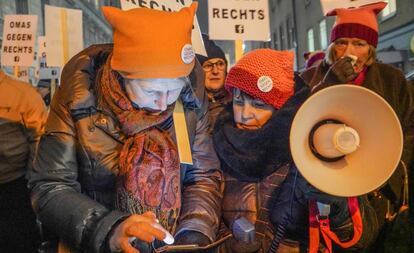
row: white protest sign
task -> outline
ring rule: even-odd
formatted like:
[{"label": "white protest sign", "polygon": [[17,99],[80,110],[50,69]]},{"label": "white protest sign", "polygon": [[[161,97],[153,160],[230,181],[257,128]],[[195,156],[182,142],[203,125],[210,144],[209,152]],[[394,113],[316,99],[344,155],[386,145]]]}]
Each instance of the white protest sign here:
[{"label": "white protest sign", "polygon": [[364,5],[378,2],[380,0],[321,0],[322,11],[325,16],[329,11],[330,11],[336,8],[343,8],[358,7]]},{"label": "white protest sign", "polygon": [[38,58],[45,57],[46,57],[46,37],[44,36],[38,36]]},{"label": "white protest sign", "polygon": [[53,66],[62,67],[73,56],[83,49],[83,40],[82,17],[82,11],[45,5],[45,31],[47,44],[46,50],[47,54],[46,54],[48,66]]},{"label": "white protest sign", "polygon": [[1,64],[4,66],[31,66],[34,60],[34,50],[37,28],[37,15],[5,15],[4,24],[3,36],[3,40],[1,52]]},{"label": "white protest sign", "polygon": [[[148,8],[171,12],[174,11],[179,11],[182,7],[190,6],[193,1],[191,0],[150,0],[152,1],[146,0],[121,0],[121,8],[124,10],[128,10],[134,8]],[[207,55],[202,38],[200,29],[198,21],[195,15],[193,26],[192,37],[192,45],[196,53],[202,55],[207,56]]]},{"label": "white protest sign", "polygon": [[264,41],[270,41],[270,28],[269,19],[268,0],[208,0],[209,35],[212,40],[241,40]]},{"label": "white protest sign", "polygon": [[47,56],[46,47],[46,37],[44,36],[39,36],[38,39],[38,60],[37,75],[38,79],[58,79],[60,74],[60,68],[58,67],[50,67],[47,65],[46,58],[47,60],[46,54]]}]

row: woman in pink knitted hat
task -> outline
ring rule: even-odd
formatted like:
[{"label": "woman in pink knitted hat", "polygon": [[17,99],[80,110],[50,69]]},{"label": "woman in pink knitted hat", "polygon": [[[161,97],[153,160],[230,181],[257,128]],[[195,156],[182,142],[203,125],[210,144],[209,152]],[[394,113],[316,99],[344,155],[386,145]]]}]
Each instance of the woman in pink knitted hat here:
[{"label": "woman in pink knitted hat", "polygon": [[[336,21],[331,31],[330,41],[331,43],[327,50],[327,59],[317,67],[307,70],[301,76],[315,92],[328,86],[338,84],[353,84],[365,87],[375,92],[381,96],[389,103],[396,113],[402,125],[404,134],[404,145],[402,161],[408,164],[412,158],[414,139],[414,110],[412,94],[401,71],[389,65],[376,62],[376,49],[378,41],[378,30],[377,15],[387,5],[383,1],[355,8],[346,9],[342,8],[331,10],[326,16],[336,16]],[[384,228],[387,210],[387,200],[391,201],[391,211],[396,212],[400,208],[403,183],[402,176],[402,168],[398,168],[396,172],[384,187],[370,197],[371,204],[376,207],[380,228]],[[384,242],[384,238],[378,238],[379,245]],[[372,252],[382,252],[377,248]],[[408,196],[414,196],[411,192]],[[414,189],[412,186],[410,191]]]},{"label": "woman in pink knitted hat", "polygon": [[[290,155],[289,140],[290,127],[297,110],[310,94],[310,90],[298,76],[294,76],[293,65],[293,52],[258,49],[247,54],[229,71],[225,84],[226,89],[232,93],[233,103],[226,108],[217,119],[213,134],[214,145],[221,162],[221,167],[225,176],[225,187],[222,205],[223,226],[233,232],[233,238],[220,248],[220,253],[231,252],[235,253],[262,252],[299,252],[300,248],[307,251],[308,231],[307,219],[308,215],[308,201],[311,199],[331,204],[333,210],[330,216],[332,229],[344,241],[348,241],[352,236],[352,227],[346,199],[323,194],[311,186],[298,173]],[[368,218],[369,212],[365,212],[367,202],[361,199],[359,206],[362,214],[361,221],[366,228],[363,233],[374,234],[375,228]],[[360,240],[360,236],[351,249],[364,247],[370,240]]]}]

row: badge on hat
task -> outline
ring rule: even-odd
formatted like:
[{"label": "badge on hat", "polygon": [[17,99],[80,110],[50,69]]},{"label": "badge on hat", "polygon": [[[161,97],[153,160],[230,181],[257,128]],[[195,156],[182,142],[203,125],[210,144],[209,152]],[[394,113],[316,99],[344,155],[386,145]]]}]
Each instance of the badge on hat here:
[{"label": "badge on hat", "polygon": [[182,49],[181,53],[181,57],[183,61],[185,64],[189,64],[192,63],[195,57],[195,53],[193,48],[191,44],[186,44]]},{"label": "badge on hat", "polygon": [[270,92],[273,88],[273,83],[272,79],[268,76],[262,76],[258,79],[257,84],[257,88],[258,86],[259,90],[265,93]]}]

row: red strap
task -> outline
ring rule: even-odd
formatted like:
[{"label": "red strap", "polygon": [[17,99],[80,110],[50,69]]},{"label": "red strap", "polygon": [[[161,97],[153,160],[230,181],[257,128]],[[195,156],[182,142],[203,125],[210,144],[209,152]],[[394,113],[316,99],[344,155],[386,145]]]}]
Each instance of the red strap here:
[{"label": "red strap", "polygon": [[310,234],[309,253],[317,253],[319,245],[319,233],[318,224],[319,226],[323,237],[326,244],[327,248],[326,252],[332,253],[332,240],[337,244],[343,248],[348,248],[356,244],[360,240],[363,230],[362,219],[359,207],[358,200],[356,197],[348,197],[348,207],[350,212],[354,227],[354,234],[352,239],[345,242],[341,242],[335,233],[330,230],[329,219],[317,220],[318,212],[316,201],[312,200],[309,203],[309,214]]},{"label": "red strap", "polygon": [[317,219],[318,215],[318,210],[315,201],[309,201],[309,253],[317,253],[318,251],[320,238],[319,235],[319,223]]}]

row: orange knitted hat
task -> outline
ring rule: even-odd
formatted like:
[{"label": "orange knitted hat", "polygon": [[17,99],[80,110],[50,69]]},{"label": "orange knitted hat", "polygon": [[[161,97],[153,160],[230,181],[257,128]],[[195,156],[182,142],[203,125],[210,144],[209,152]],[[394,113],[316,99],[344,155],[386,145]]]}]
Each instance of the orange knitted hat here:
[{"label": "orange knitted hat", "polygon": [[294,70],[293,72],[294,54],[292,51],[277,51],[269,49],[257,49],[247,54],[236,63],[230,70],[226,79],[225,86],[228,91],[231,91],[231,88],[237,88],[255,98],[260,99],[266,103],[271,105],[277,109],[281,108],[286,101],[293,95],[294,91]]},{"label": "orange knitted hat", "polygon": [[342,37],[355,38],[359,38],[364,40],[375,47],[377,46],[378,40],[378,31],[377,14],[383,10],[388,3],[382,2],[375,3],[364,5],[357,8],[351,8],[347,9],[343,8],[338,8],[331,11],[327,13],[327,16],[337,16],[336,21],[332,29],[331,34],[330,41],[333,42],[337,39]]},{"label": "orange knitted hat", "polygon": [[114,44],[113,53],[111,61],[111,67],[127,78],[175,78],[189,75],[193,68],[195,55],[191,43],[191,34],[194,17],[197,7],[197,3],[192,3],[190,7],[183,8],[178,12],[167,12],[145,8],[135,8],[127,11],[123,11],[113,7],[102,7],[103,13],[106,19],[111,25],[113,29],[113,38]]}]

